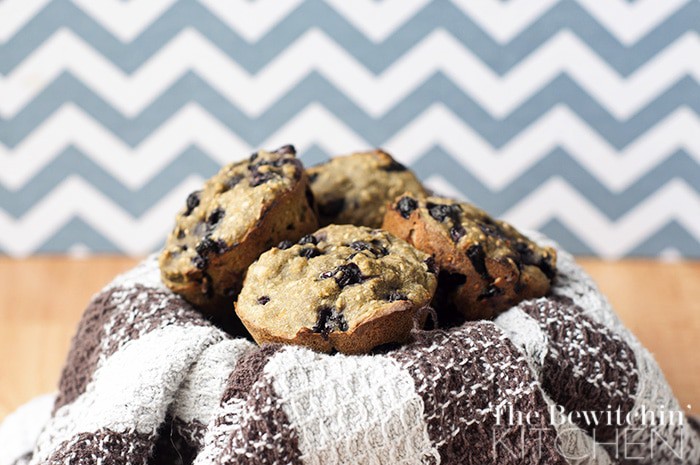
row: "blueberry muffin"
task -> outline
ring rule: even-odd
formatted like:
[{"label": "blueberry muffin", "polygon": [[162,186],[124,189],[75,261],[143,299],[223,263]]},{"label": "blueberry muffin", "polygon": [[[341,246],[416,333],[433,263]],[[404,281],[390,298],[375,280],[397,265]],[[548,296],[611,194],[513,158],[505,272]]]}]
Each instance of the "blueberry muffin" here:
[{"label": "blueberry muffin", "polygon": [[233,302],[240,290],[246,269],[265,251],[282,240],[295,240],[319,228],[313,196],[308,186],[307,176],[292,146],[285,146],[273,152],[258,151],[247,160],[227,165],[205,183],[203,188],[190,194],[183,209],[178,214],[175,227],[169,236],[160,257],[160,266],[163,283],[193,304],[215,316],[227,313],[231,317]]},{"label": "blueberry muffin", "polygon": [[325,352],[335,350],[350,354],[365,353],[378,345],[407,340],[415,321],[420,321],[422,312],[432,299],[437,283],[436,270],[431,257],[385,231],[349,225],[331,225],[303,238],[296,243],[287,240],[265,253],[249,268],[235,311],[258,343],[280,342],[301,345]]},{"label": "blueberry muffin", "polygon": [[387,212],[382,227],[397,236],[406,240],[419,249],[433,256],[440,269],[438,296],[435,303],[439,318],[450,321],[456,312],[468,320],[489,318],[523,300],[545,296],[555,275],[556,251],[548,247],[540,247],[507,223],[493,219],[484,212],[470,204],[439,197],[417,199],[407,194],[400,197]]},{"label": "blueberry muffin", "polygon": [[405,191],[417,196],[427,195],[424,188],[414,174],[403,165],[394,160],[388,153],[378,149],[370,152],[358,153],[335,158],[326,163],[308,169],[312,189],[318,203],[321,224],[351,224],[376,228],[380,227],[387,205]]}]

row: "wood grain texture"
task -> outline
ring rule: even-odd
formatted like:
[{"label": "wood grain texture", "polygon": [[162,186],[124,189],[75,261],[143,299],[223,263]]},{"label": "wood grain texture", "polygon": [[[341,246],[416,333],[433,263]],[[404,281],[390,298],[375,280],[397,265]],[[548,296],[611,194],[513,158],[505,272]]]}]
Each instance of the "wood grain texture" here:
[{"label": "wood grain texture", "polygon": [[[44,257],[19,260],[0,258],[0,387],[0,419],[34,396],[54,390],[77,323],[91,296],[117,274],[134,265],[135,259],[102,256],[86,259],[73,259],[61,257]],[[588,259],[580,261],[611,301],[624,322],[656,357],[683,406],[693,405],[691,412],[700,414],[700,361],[696,339],[700,334],[700,262],[663,263],[651,261],[631,261],[609,262]]]}]

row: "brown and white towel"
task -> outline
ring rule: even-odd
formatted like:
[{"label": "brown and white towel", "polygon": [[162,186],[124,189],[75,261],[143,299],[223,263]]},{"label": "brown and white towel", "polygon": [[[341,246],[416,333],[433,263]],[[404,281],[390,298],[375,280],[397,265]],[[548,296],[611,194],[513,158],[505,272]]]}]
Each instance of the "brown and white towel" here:
[{"label": "brown and white towel", "polygon": [[[116,280],[96,295],[84,314],[68,356],[50,420],[42,430],[33,453],[23,458],[33,464],[324,464],[700,464],[700,436],[681,413],[681,409],[651,355],[618,320],[604,297],[568,254],[560,250],[558,276],[550,297],[524,302],[491,321],[471,322],[448,330],[418,331],[409,345],[366,356],[325,355],[298,347],[275,345],[259,347],[244,339],[235,339],[222,332],[161,284],[154,256]],[[632,424],[602,418],[597,426],[581,416],[593,413],[631,414]],[[655,412],[659,424],[647,426],[635,412]],[[553,421],[552,412],[572,414],[573,423]],[[509,412],[531,416],[526,423],[509,422]],[[664,411],[670,419],[662,422],[658,417]]]}]

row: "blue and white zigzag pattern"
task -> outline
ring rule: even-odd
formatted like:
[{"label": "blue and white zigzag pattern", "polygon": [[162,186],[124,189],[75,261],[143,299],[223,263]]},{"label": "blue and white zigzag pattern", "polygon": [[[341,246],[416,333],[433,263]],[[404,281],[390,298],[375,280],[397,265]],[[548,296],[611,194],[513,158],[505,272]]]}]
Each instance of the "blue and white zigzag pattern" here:
[{"label": "blue and white zigzag pattern", "polygon": [[693,0],[477,0],[308,0],[127,0],[4,0],[0,2],[0,252],[12,255],[82,250],[144,253],[160,245],[187,193],[222,165],[259,148],[294,143],[307,164],[360,148],[381,145],[409,165],[435,189],[463,197],[521,227],[540,229],[574,252],[611,256],[668,254],[700,258],[700,2]]}]

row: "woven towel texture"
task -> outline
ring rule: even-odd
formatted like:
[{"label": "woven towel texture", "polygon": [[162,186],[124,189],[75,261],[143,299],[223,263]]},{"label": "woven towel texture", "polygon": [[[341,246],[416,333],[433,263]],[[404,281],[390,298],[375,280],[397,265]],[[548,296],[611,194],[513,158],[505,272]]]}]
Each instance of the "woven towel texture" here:
[{"label": "woven towel texture", "polygon": [[[671,412],[681,410],[652,357],[620,323],[606,300],[568,254],[560,250],[558,274],[551,297],[524,302],[491,321],[470,322],[448,330],[418,331],[409,345],[366,356],[325,355],[297,347],[273,345],[258,347],[246,340],[233,338],[214,327],[179,297],[162,286],[154,256],[102,289],[84,313],[67,360],[54,409],[31,457],[31,464],[151,464],[168,463],[223,464],[605,464],[609,463],[700,464],[700,438],[685,418],[650,428],[638,422],[619,425],[604,421],[597,425],[575,417],[570,423],[551,422],[551,412],[618,411],[623,415],[643,409]],[[507,415],[497,415],[512,408],[513,412],[531,413],[529,425],[509,424]]]}]

